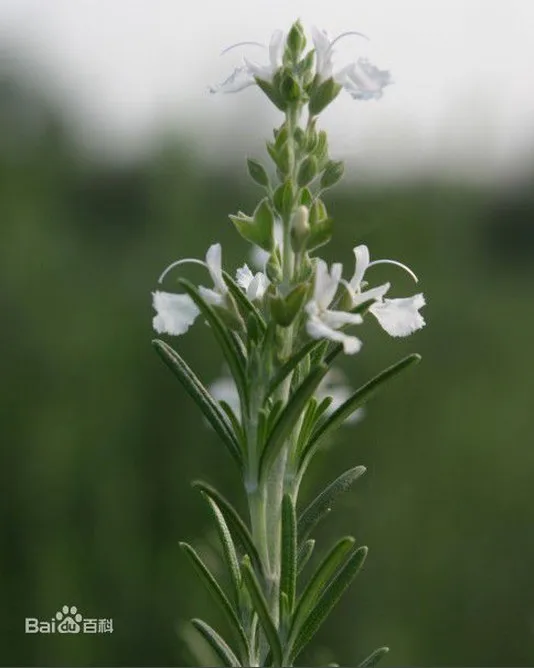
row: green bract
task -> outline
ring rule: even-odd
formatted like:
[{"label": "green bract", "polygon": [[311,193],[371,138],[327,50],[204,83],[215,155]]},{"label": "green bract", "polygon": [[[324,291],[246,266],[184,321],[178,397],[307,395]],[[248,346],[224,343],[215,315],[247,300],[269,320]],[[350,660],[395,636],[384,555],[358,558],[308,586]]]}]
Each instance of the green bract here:
[{"label": "green bract", "polygon": [[[198,480],[194,484],[205,500],[217,530],[225,569],[223,586],[190,544],[180,544],[198,575],[224,613],[232,634],[227,638],[202,619],[191,622],[224,666],[292,666],[363,566],[368,551],[348,535],[326,547],[314,534],[317,525],[328,517],[338,496],[349,492],[365,471],[365,466],[353,466],[323,488],[310,503],[302,504],[299,495],[302,480],[317,450],[387,382],[421,359],[413,353],[381,372],[353,391],[336,381],[340,372],[333,369],[342,353],[357,354],[363,342],[346,331],[372,315],[391,336],[405,336],[425,325],[419,310],[424,304],[423,294],[401,299],[386,299],[389,283],[369,288],[365,271],[375,263],[399,265],[417,280],[411,269],[393,260],[371,260],[367,246],[354,247],[355,267],[353,278],[343,280],[341,263],[327,264],[313,252],[330,241],[335,227],[321,194],[343,178],[344,163],[331,159],[326,132],[317,128],[317,116],[342,90],[331,71],[332,44],[324,33],[314,31],[314,49],[306,50],[306,36],[298,20],[285,36],[277,30],[271,41],[268,65],[259,66],[249,61],[218,88],[235,91],[255,83],[285,116],[266,149],[273,164],[270,173],[257,159],[247,159],[248,174],[264,192],[251,217],[241,212],[229,217],[242,238],[252,244],[260,271],[253,272],[245,263],[234,277],[223,270],[221,245],[211,245],[204,261],[196,259],[177,260],[162,274],[161,281],[181,264],[201,264],[209,273],[213,287],[196,286],[181,276],[177,279],[178,293],[153,292],[156,332],[180,336],[199,318],[207,323],[229,370],[225,397],[205,385],[175,348],[158,338],[152,344],[198,407],[238,468],[249,510],[244,516],[214,487]],[[353,97],[377,98],[386,82],[385,73],[360,63],[368,79],[358,90],[356,71],[348,87]],[[381,647],[359,662],[361,667],[373,667],[389,648]],[[312,569],[309,559],[318,552],[320,557]],[[373,75],[381,87],[375,91]]]}]

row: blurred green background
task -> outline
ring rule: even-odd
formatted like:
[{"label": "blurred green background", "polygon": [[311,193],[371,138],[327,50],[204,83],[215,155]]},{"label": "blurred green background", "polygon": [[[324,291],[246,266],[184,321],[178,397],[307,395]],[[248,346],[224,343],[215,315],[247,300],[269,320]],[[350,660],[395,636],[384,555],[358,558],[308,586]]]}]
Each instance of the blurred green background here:
[{"label": "blurred green background", "polygon": [[[176,257],[202,257],[209,243],[222,241],[226,266],[234,270],[248,251],[230,227],[227,213],[252,209],[260,194],[245,178],[245,170],[210,169],[184,140],[169,138],[144,159],[121,167],[81,158],[53,104],[36,98],[21,86],[3,82],[0,92],[0,271],[3,324],[0,333],[2,363],[0,491],[0,665],[188,665],[192,660],[176,631],[193,615],[222,626],[221,619],[179,550],[178,540],[191,540],[217,569],[215,533],[207,510],[189,482],[199,476],[215,484],[242,509],[243,498],[233,466],[181,388],[151,349],[151,292],[162,269]],[[320,633],[301,663],[354,665],[379,644],[393,649],[382,665],[523,666],[534,664],[534,459],[532,413],[534,389],[532,358],[534,251],[534,179],[526,176],[524,186],[478,187],[437,179],[395,186],[346,183],[329,200],[337,226],[334,242],[324,250],[325,259],[342,261],[352,270],[352,246],[366,241],[375,257],[394,257],[415,268],[428,301],[424,313],[429,326],[406,340],[393,340],[371,323],[364,325],[364,353],[345,360],[343,368],[354,387],[409,352],[421,352],[424,362],[373,400],[362,423],[340,430],[336,444],[316,459],[303,498],[350,466],[366,464],[368,472],[319,533],[323,548],[343,531],[371,548],[364,571]],[[86,617],[113,618],[114,634],[69,636],[24,635],[24,617],[51,618],[64,604],[75,605]],[[222,360],[209,331],[199,321],[188,335],[172,342],[207,383],[220,376]],[[392,277],[398,297],[414,293],[408,277],[399,272]],[[396,269],[379,267],[375,278],[390,276]],[[205,277],[191,268],[195,281]]]}]

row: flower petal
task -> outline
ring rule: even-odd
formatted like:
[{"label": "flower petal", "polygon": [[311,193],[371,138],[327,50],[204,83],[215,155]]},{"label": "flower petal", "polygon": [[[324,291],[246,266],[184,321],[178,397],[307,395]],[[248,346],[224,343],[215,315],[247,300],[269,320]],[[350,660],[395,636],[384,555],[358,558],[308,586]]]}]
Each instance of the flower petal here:
[{"label": "flower petal", "polygon": [[370,263],[370,256],[368,248],[366,245],[360,245],[352,249],[355,257],[355,271],[350,283],[351,286],[354,291],[359,291],[363,277]]},{"label": "flower petal", "polygon": [[395,299],[386,299],[382,302],[376,303],[371,306],[370,311],[375,316],[382,327],[387,333],[394,337],[402,337],[407,336],[420,329],[426,324],[419,311],[425,304],[425,300],[423,294],[418,294],[412,297]]},{"label": "flower petal", "polygon": [[320,339],[325,338],[337,342],[342,343],[345,354],[355,354],[360,350],[362,343],[357,337],[347,335],[342,332],[333,329],[327,326],[322,320],[317,317],[310,317],[307,322],[306,327],[309,336],[315,339]]},{"label": "flower petal", "polygon": [[236,283],[246,291],[248,290],[248,288],[254,277],[250,269],[246,263],[244,266],[236,270]]},{"label": "flower petal", "polygon": [[159,291],[152,293],[153,299],[153,306],[157,313],[153,320],[153,326],[155,331],[159,333],[167,333],[173,335],[180,335],[186,332],[193,323],[200,312],[198,308],[189,295],[181,294],[175,294]]},{"label": "flower petal", "polygon": [[220,242],[210,246],[206,254],[206,264],[214,284],[216,290],[222,297],[226,294],[228,290],[222,274],[222,258],[221,260],[222,251]]},{"label": "flower petal", "polygon": [[286,40],[284,32],[278,28],[273,34],[270,41],[269,48],[271,71],[272,76],[282,65],[283,54]]},{"label": "flower petal", "polygon": [[371,99],[379,99],[382,95],[383,88],[392,83],[390,73],[387,71],[378,69],[375,65],[371,64],[367,59],[359,58],[357,62],[349,65],[341,70],[335,77],[337,82],[341,84],[354,99],[368,100]]},{"label": "flower petal", "polygon": [[199,286],[198,290],[201,296],[209,305],[220,306],[222,307],[225,306],[225,297],[218,292],[209,288],[203,286]]},{"label": "flower petal", "polygon": [[342,311],[326,310],[321,315],[322,321],[328,326],[334,329],[338,329],[345,325],[355,325],[360,324],[364,321],[360,314],[354,314]]},{"label": "flower petal", "polygon": [[331,49],[330,51],[331,42],[326,31],[322,31],[314,26],[312,28],[312,37],[315,49],[316,59],[316,71],[320,81],[324,81],[332,76]]},{"label": "flower petal", "polygon": [[329,274],[327,263],[320,258],[317,263],[314,292],[314,301],[318,304],[319,309],[323,310],[327,308],[335,297],[341,277],[342,271],[342,263],[334,263]]},{"label": "flower petal", "polygon": [[363,292],[357,293],[352,294],[352,309],[359,305],[365,302],[373,299],[377,301],[380,301],[390,288],[390,283],[386,283],[382,285],[375,288],[370,289]]},{"label": "flower petal", "polygon": [[227,79],[220,83],[209,87],[209,93],[216,94],[220,92],[225,93],[233,93],[238,92],[256,83],[253,76],[247,67],[243,66],[236,68],[233,72]]},{"label": "flower petal", "polygon": [[259,272],[254,276],[251,282],[247,289],[247,296],[249,300],[253,301],[262,299],[270,283],[269,279],[263,273]]}]

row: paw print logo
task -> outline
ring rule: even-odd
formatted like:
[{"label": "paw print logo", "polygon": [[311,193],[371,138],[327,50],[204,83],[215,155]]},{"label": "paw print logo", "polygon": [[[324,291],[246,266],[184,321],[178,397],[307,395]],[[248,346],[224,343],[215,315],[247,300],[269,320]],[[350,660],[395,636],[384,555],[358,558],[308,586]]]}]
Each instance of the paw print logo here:
[{"label": "paw print logo", "polygon": [[75,634],[80,633],[81,629],[80,623],[83,618],[81,614],[78,611],[76,606],[70,606],[64,605],[61,610],[56,613],[56,618],[58,622],[57,629],[58,633],[68,633]]}]

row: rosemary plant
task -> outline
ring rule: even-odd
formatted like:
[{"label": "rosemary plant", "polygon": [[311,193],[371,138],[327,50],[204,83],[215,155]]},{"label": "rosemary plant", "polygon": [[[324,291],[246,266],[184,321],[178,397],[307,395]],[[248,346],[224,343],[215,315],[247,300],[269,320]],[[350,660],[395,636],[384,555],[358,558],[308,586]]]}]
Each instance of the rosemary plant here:
[{"label": "rosemary plant", "polygon": [[[191,621],[226,666],[292,666],[362,567],[368,551],[348,535],[327,550],[313,573],[306,575],[304,569],[316,546],[312,533],[339,496],[348,490],[365,471],[363,466],[351,468],[325,487],[305,509],[299,506],[301,481],[321,444],[387,382],[420,359],[415,353],[401,360],[334,405],[332,393],[325,395],[320,389],[339,354],[357,354],[363,344],[351,331],[371,314],[391,336],[406,336],[425,325],[419,310],[424,304],[423,294],[401,299],[386,298],[390,283],[368,288],[367,271],[380,262],[399,266],[417,280],[410,268],[391,260],[371,260],[366,245],[354,248],[356,266],[351,280],[342,279],[342,264],[336,263],[330,268],[315,253],[332,238],[333,222],[322,199],[323,193],[343,178],[343,163],[330,159],[326,131],[318,129],[318,117],[344,87],[356,100],[379,99],[390,75],[362,59],[333,73],[334,40],[316,29],[313,33],[314,48],[306,51],[306,37],[298,20],[286,35],[277,30],[269,46],[269,63],[263,67],[247,60],[211,92],[235,92],[250,85],[257,85],[285,117],[266,148],[275,168],[268,170],[257,160],[248,159],[249,176],[263,189],[263,197],[251,215],[240,212],[229,217],[240,235],[252,245],[264,266],[255,274],[245,264],[234,277],[222,269],[220,244],[209,247],[205,261],[190,259],[177,260],[166,269],[159,282],[190,262],[206,267],[214,284],[212,288],[198,287],[182,277],[177,277],[179,292],[153,292],[154,328],[159,333],[183,335],[199,315],[208,324],[229,368],[236,401],[215,398],[175,349],[160,339],[153,341],[156,350],[200,409],[241,472],[249,513],[243,518],[220,492],[205,482],[194,482],[214,516],[231,585],[227,590],[215,578],[197,552],[187,543],[180,544],[190,561],[227,616],[233,636],[225,639],[203,619]],[[380,647],[359,665],[372,667],[389,649]]]}]

